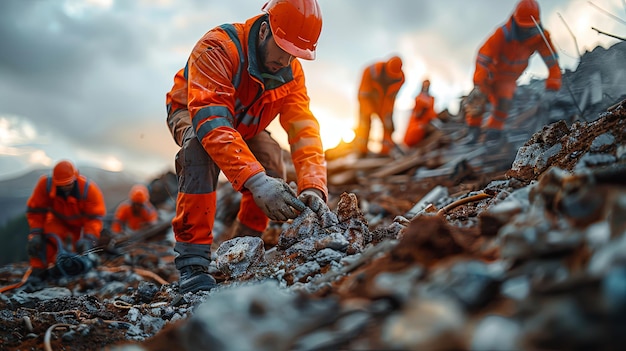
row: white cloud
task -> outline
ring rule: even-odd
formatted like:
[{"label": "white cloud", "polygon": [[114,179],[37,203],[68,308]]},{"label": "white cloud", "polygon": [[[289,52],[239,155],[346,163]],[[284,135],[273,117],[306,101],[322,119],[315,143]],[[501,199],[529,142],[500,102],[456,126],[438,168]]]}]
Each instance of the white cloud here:
[{"label": "white cloud", "polygon": [[[174,73],[183,66],[192,47],[208,29],[225,22],[239,22],[259,13],[264,0],[212,1],[160,1],[67,0],[55,2],[0,1],[0,38],[5,48],[0,54],[0,116],[16,116],[28,124],[14,124],[9,128],[0,126],[0,165],[10,164],[11,170],[46,158],[77,157],[77,161],[112,160],[110,167],[122,167],[153,174],[172,167],[176,150],[165,123],[165,94],[172,84]],[[325,20],[316,61],[303,63],[313,110],[319,113],[324,133],[332,134],[328,128],[354,128],[358,112],[356,94],[362,69],[370,62],[397,53],[404,59],[407,81],[398,99],[396,118],[396,138],[402,138],[404,121],[424,76],[430,77],[437,110],[447,108],[456,113],[459,96],[470,90],[476,51],[485,38],[511,14],[517,0],[440,0],[391,0],[382,4],[379,0],[319,0]],[[610,33],[626,37],[626,26],[582,0],[541,0],[543,25],[551,31],[564,67],[573,68],[577,64],[576,47],[559,14],[572,29],[582,53],[598,45],[608,46],[617,41],[592,30],[593,26]],[[594,4],[620,17],[626,17],[623,0],[596,0]],[[524,77],[545,76],[546,72],[541,61],[535,59]],[[26,139],[21,145],[10,140],[18,137]],[[338,137],[328,138],[327,148]],[[42,151],[40,156],[21,158]],[[19,161],[6,161],[15,156]]]}]

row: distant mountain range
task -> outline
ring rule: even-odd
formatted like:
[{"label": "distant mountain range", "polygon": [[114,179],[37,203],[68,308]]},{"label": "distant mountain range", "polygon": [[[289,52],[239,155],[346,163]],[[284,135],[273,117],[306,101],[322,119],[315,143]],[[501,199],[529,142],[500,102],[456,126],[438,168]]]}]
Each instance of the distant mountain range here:
[{"label": "distant mountain range", "polygon": [[[51,174],[51,168],[34,170],[20,176],[10,179],[0,180],[0,226],[3,226],[10,219],[24,213],[26,209],[26,203],[39,177],[44,174]],[[118,204],[128,196],[128,192],[133,185],[140,182],[136,177],[124,172],[114,172],[92,167],[82,167],[78,170],[89,179],[93,181],[102,189],[109,215],[113,213]]]}]

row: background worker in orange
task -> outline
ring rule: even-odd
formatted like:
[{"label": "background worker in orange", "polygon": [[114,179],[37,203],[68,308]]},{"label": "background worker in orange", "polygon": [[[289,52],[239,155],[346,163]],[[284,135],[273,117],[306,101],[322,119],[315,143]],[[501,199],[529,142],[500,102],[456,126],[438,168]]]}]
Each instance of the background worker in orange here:
[{"label": "background worker in orange", "polygon": [[111,228],[112,232],[116,234],[122,233],[126,230],[136,231],[156,223],[158,218],[158,213],[153,204],[149,201],[150,199],[148,188],[142,184],[136,184],[130,189],[128,198],[119,204],[116,210]]},{"label": "background worker in orange", "polygon": [[403,141],[406,146],[413,147],[419,143],[425,136],[431,132],[433,128],[430,122],[437,117],[437,115],[434,109],[434,98],[429,93],[430,81],[427,79],[423,81],[420,93],[416,96],[414,106],[407,127]]},{"label": "background worker in orange", "polygon": [[[558,91],[561,86],[561,73],[556,52],[550,38],[549,32],[542,27],[541,31],[537,26],[541,27],[539,4],[534,0],[520,0],[513,13],[507,22],[496,30],[486,41],[478,52],[474,77],[474,90],[468,95],[468,101],[477,100],[484,100],[485,94],[491,104],[492,111],[486,123],[485,141],[503,141],[502,131],[512,104],[514,94],[517,87],[516,81],[528,66],[529,58],[537,51],[550,72],[545,84],[547,91]],[[474,104],[470,103],[465,105],[466,124],[468,125],[471,142],[477,141],[481,132],[482,116],[485,111],[484,104]]]},{"label": "background worker in orange", "polygon": [[[243,193],[237,219],[246,232],[261,235],[271,220],[284,221],[294,218],[308,206],[320,215],[330,211],[327,206],[327,175],[318,122],[309,109],[309,102],[303,70],[299,59],[313,60],[322,26],[321,12],[317,0],[271,0],[262,7],[262,13],[241,23],[225,24],[208,31],[194,47],[185,67],[175,75],[173,88],[167,95],[168,124],[175,141],[181,148],[176,157],[176,170],[179,182],[175,217],[172,222],[175,238],[176,266],[180,273],[179,287],[182,293],[212,289],[216,281],[208,272],[216,206],[216,190],[219,172],[223,172],[234,188]],[[296,172],[299,197],[281,178],[285,174],[280,147],[265,129],[277,116],[287,135]]]},{"label": "background worker in orange", "polygon": [[96,183],[79,174],[74,165],[69,160],[62,160],[55,165],[51,176],[45,175],[40,177],[27,203],[26,215],[30,230],[27,246],[27,251],[33,271],[31,276],[45,278],[46,269],[55,263],[58,253],[63,252],[83,253],[93,248],[99,238],[103,225],[103,218],[107,212],[103,195]]},{"label": "background worker in orange", "polygon": [[402,62],[401,58],[397,56],[393,56],[387,61],[377,62],[369,66],[364,69],[359,89],[358,97],[359,103],[359,117],[358,124],[355,135],[355,140],[357,151],[361,156],[365,156],[368,152],[368,145],[372,115],[377,115],[383,126],[383,138],[380,154],[385,156],[390,154],[391,150],[396,146],[392,139],[392,135],[394,131],[393,114],[394,106],[396,97],[405,80],[404,74],[402,70]]}]

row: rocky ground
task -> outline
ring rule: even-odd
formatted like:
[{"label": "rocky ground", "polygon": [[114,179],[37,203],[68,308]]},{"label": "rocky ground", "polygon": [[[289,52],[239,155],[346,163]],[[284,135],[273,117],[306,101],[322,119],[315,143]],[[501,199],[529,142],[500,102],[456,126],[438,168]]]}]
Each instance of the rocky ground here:
[{"label": "rocky ground", "polygon": [[[37,286],[27,284],[16,287],[28,270],[25,263],[0,267],[0,284],[5,290],[0,296],[0,350],[301,350],[538,350],[618,350],[625,343],[626,311],[626,100],[621,100],[596,115],[542,125],[522,138],[525,124],[509,132],[507,147],[462,145],[464,138],[453,118],[445,122],[436,138],[391,159],[370,158],[358,161],[338,151],[329,160],[330,202],[333,214],[321,219],[307,211],[291,223],[271,225],[262,238],[223,239],[231,222],[238,195],[225,185],[218,190],[220,204],[212,270],[220,285],[210,292],[182,295],[178,293],[178,274],[173,265],[172,236],[168,223],[172,215],[171,202],[161,207],[161,223],[149,230],[113,241],[105,234],[99,248],[100,265],[82,277],[66,277]],[[525,118],[525,112],[519,109],[518,120]]]}]

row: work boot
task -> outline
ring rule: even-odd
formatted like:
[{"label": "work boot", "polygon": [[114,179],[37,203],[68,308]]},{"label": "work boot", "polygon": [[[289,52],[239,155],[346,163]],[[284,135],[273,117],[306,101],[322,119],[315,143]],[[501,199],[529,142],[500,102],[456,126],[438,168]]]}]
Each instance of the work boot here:
[{"label": "work boot", "polygon": [[43,268],[32,268],[31,272],[27,279],[21,289],[28,293],[40,290],[43,288],[48,277],[47,269]]},{"label": "work boot", "polygon": [[28,279],[32,279],[41,281],[46,280],[48,273],[46,268],[32,268],[31,270],[31,274],[30,274]]},{"label": "work boot", "polygon": [[498,143],[502,141],[503,137],[503,134],[501,130],[492,129],[488,129],[485,134],[485,143],[492,142]]},{"label": "work boot", "polygon": [[500,153],[504,151],[502,147],[506,145],[505,141],[506,141],[504,134],[501,130],[488,129],[485,134],[485,138],[484,143],[490,153]]},{"label": "work boot", "polygon": [[180,272],[179,289],[180,293],[184,294],[189,292],[208,291],[217,286],[216,280],[208,273],[208,268],[200,265],[183,266],[179,271]]},{"label": "work boot", "polygon": [[466,145],[475,145],[478,141],[480,137],[481,132],[481,128],[477,126],[472,126],[468,127],[468,132],[467,136],[469,136],[469,140],[467,141]]}]

